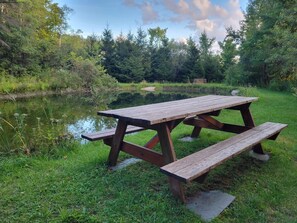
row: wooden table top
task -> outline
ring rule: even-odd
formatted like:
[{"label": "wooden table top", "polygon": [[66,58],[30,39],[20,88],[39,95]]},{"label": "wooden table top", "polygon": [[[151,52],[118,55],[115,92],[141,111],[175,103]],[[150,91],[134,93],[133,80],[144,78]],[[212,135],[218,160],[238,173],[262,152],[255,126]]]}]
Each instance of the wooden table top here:
[{"label": "wooden table top", "polygon": [[250,103],[257,100],[257,97],[228,96],[212,95],[207,95],[198,97],[180,100],[145,105],[125,108],[112,110],[100,111],[97,114],[102,116],[118,118],[128,122],[131,124],[140,125],[152,125],[174,120],[180,119],[223,109],[245,104]]}]

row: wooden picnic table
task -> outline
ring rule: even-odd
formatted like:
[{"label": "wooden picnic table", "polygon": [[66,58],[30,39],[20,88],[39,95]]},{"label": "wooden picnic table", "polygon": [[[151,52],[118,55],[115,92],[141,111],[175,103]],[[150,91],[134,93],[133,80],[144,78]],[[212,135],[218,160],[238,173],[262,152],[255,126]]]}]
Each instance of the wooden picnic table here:
[{"label": "wooden picnic table", "polygon": [[[82,134],[82,138],[92,141],[103,140],[105,144],[111,147],[108,159],[109,166],[115,166],[118,158],[119,152],[122,151],[151,163],[160,167],[160,171],[168,176],[170,189],[175,196],[179,198],[182,202],[186,202],[182,183],[188,183],[193,181],[202,182],[210,171],[217,166],[239,154],[248,150],[252,150],[251,156],[262,160],[266,160],[270,157],[263,152],[261,142],[266,139],[275,140],[281,131],[287,124],[267,122],[256,127],[249,108],[252,102],[256,101],[259,98],[253,97],[231,96],[208,95],[199,97],[160,103],[146,105],[98,112],[98,115],[114,118],[118,120],[116,128],[93,133]],[[173,143],[171,136],[171,131],[182,122],[187,125],[194,126],[190,137],[194,138],[198,137],[202,128],[205,128],[227,132],[236,133],[236,135],[182,158],[177,160]],[[156,131],[156,135],[153,137],[143,146],[124,141],[125,135],[134,132],[143,131],[148,129]],[[215,117],[220,115],[222,109],[229,109],[239,111],[243,120],[243,125],[239,125],[220,122]],[[152,150],[159,142],[161,146],[161,153]]]},{"label": "wooden picnic table", "polygon": [[[189,124],[194,126],[192,137],[196,137],[199,135],[201,128],[207,128],[236,133],[241,133],[250,129],[255,126],[249,107],[252,102],[258,99],[255,97],[228,96],[211,95],[207,95],[198,97],[180,100],[139,106],[112,110],[99,111],[98,115],[115,118],[118,119],[117,125],[114,136],[105,140],[105,143],[111,146],[110,153],[108,159],[108,164],[112,166],[116,165],[120,150],[161,167],[177,160],[173,144],[170,133],[175,127],[183,121],[185,124]],[[157,134],[143,146],[142,146],[123,141],[128,125],[155,130]],[[223,123],[216,120],[213,116],[219,116],[221,109],[231,109],[240,111],[244,124],[243,126],[238,125]],[[184,193],[180,182],[173,177],[169,177],[169,183],[171,191],[184,202]],[[151,150],[160,141],[162,153]],[[263,153],[260,143],[254,149],[259,153]]]}]

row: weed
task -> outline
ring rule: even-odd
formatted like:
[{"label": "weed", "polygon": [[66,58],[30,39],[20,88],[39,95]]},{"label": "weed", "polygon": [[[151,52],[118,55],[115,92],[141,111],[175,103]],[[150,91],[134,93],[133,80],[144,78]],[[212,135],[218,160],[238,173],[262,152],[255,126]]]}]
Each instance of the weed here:
[{"label": "weed", "polygon": [[[27,114],[14,113],[14,121],[8,120],[0,116],[0,130],[2,133],[0,138],[3,143],[1,150],[0,150],[2,154],[21,153],[19,152],[29,155],[33,153],[35,154],[54,155],[58,149],[63,148],[69,148],[73,145],[74,141],[73,136],[66,131],[66,126],[63,121],[63,119],[56,119],[52,118],[49,120],[51,124],[49,128],[44,128],[44,124],[38,116],[36,119],[36,127],[34,127],[30,130],[26,122]],[[7,125],[12,130],[10,134],[6,132],[3,125]]]}]

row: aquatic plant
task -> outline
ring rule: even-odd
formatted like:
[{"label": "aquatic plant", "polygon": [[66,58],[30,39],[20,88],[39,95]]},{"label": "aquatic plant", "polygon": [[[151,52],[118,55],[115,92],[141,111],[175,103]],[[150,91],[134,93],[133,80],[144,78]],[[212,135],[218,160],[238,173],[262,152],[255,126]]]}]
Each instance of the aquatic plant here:
[{"label": "aquatic plant", "polygon": [[[1,135],[0,139],[1,143],[0,148],[0,154],[9,155],[7,154],[23,153],[28,155],[35,154],[51,155],[56,154],[59,150],[64,149],[69,149],[74,142],[74,138],[71,134],[67,132],[65,123],[62,119],[67,117],[65,116],[60,119],[51,118],[48,120],[43,120],[39,117],[36,117],[36,126],[32,128],[27,126],[26,120],[27,114],[14,113],[14,120],[9,120],[6,118],[2,117],[2,113],[0,111],[0,129]],[[46,127],[42,121],[47,122],[50,122],[50,127]],[[5,126],[9,128],[13,131],[8,132],[8,129],[3,127]]]}]

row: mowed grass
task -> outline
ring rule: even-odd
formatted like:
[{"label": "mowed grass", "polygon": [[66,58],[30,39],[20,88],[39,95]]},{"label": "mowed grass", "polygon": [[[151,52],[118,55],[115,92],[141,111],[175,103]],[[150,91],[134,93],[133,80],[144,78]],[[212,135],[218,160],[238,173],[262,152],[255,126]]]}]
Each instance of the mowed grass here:
[{"label": "mowed grass", "polygon": [[[169,189],[166,176],[159,172],[159,168],[143,161],[121,170],[114,172],[107,170],[106,165],[109,149],[101,141],[80,146],[59,159],[21,156],[17,157],[0,158],[0,222],[202,222],[200,218],[191,212],[180,202],[173,197]],[[212,222],[297,222],[297,188],[297,98],[289,94],[253,89],[245,91],[247,96],[258,96],[259,100],[251,105],[251,109],[256,123],[260,124],[269,121],[285,123],[289,125],[280,135],[276,141],[266,141],[262,144],[266,152],[270,153],[270,160],[265,163],[250,158],[246,152],[213,170],[203,184],[194,183],[186,187],[187,196],[192,196],[200,191],[209,190],[221,190],[236,196],[235,201],[217,218]],[[232,134],[208,130],[203,130],[199,139],[193,142],[187,143],[177,140],[182,137],[190,134],[192,127],[180,125],[173,131],[172,136],[178,158],[185,156],[231,136]],[[141,144],[155,134],[151,130],[127,136],[127,140]],[[220,120],[236,123],[242,123],[241,117],[237,111],[223,111]],[[128,155],[121,153],[120,160],[127,159]]]}]

